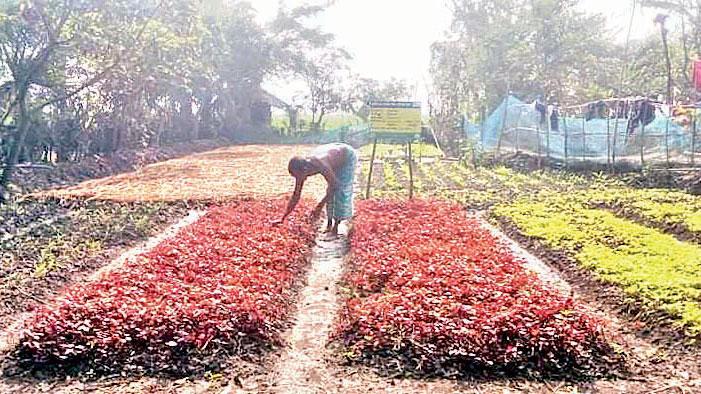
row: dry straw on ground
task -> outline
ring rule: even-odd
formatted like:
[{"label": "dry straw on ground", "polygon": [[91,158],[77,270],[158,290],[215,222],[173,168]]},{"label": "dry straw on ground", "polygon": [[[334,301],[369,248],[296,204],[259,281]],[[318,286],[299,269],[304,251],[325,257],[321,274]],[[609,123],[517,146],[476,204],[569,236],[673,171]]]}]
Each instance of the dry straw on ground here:
[{"label": "dry straw on ground", "polygon": [[[265,198],[278,197],[290,193],[294,185],[294,180],[287,171],[287,165],[290,158],[296,155],[302,155],[310,150],[310,146],[274,146],[248,145],[229,147],[192,155],[146,166],[134,172],[84,182],[72,187],[45,192],[42,194],[57,197],[83,197],[119,201],[168,201],[191,200],[212,200],[219,201],[244,198]],[[304,191],[306,196],[322,197],[325,190],[325,183],[321,177],[315,177],[308,181]]]}]

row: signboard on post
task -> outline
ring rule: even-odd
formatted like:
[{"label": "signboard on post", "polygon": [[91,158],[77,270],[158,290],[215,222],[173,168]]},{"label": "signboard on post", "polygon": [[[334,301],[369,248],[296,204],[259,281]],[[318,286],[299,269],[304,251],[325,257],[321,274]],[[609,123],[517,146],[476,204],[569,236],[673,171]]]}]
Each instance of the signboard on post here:
[{"label": "signboard on post", "polygon": [[417,102],[379,101],[370,103],[370,120],[371,132],[382,135],[386,135],[400,137],[404,137],[408,139],[412,139],[421,134],[421,103]]},{"label": "signboard on post", "polygon": [[417,102],[378,101],[369,103],[370,109],[370,131],[374,136],[374,140],[370,164],[366,193],[366,198],[370,198],[370,191],[376,151],[378,139],[386,141],[400,142],[407,145],[407,161],[409,164],[409,198],[413,198],[413,161],[411,143],[421,135],[422,124],[421,123],[421,103]]}]

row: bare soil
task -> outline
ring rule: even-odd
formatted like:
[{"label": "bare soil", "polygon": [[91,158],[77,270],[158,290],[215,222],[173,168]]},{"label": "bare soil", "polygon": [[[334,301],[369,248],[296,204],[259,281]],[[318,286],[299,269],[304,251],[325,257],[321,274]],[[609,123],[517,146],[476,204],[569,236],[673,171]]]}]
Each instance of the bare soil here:
[{"label": "bare soil", "polygon": [[[71,187],[43,192],[42,195],[57,197],[84,197],[104,200],[125,201],[223,201],[248,198],[276,198],[289,194],[294,186],[294,179],[287,173],[288,162],[291,157],[304,154],[313,147],[301,145],[268,146],[264,145],[243,145],[224,148],[148,165],[135,171],[105,178],[87,181]],[[322,177],[317,176],[309,179],[305,186],[305,194],[319,198],[325,194],[325,184]]]},{"label": "bare soil", "polygon": [[149,164],[188,155],[193,153],[206,151],[230,144],[224,140],[203,140],[184,143],[179,143],[167,146],[138,149],[127,149],[108,154],[88,156],[79,161],[71,162],[63,162],[53,166],[30,167],[20,166],[16,169],[13,179],[13,184],[22,193],[36,191],[51,188],[64,187],[78,183],[85,180],[108,176],[135,170]]}]

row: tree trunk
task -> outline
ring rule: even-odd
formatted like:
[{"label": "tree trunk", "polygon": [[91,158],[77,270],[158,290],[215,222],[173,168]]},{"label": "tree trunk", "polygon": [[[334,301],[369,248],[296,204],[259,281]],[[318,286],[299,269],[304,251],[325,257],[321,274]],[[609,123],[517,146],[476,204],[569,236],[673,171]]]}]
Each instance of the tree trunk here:
[{"label": "tree trunk", "polygon": [[322,109],[319,115],[319,117],[315,126],[315,130],[318,131],[322,131],[322,122],[325,115],[325,110]]},{"label": "tree trunk", "polygon": [[666,102],[668,105],[673,103],[672,90],[673,81],[672,80],[672,68],[667,37],[667,31],[665,27],[664,23],[661,23],[661,32],[664,51],[666,64],[667,78],[667,97]]},{"label": "tree trunk", "polygon": [[289,133],[292,134],[296,134],[298,130],[298,111],[297,109],[292,107],[288,107],[287,109],[288,113],[290,128]]},{"label": "tree trunk", "polygon": [[24,144],[25,139],[29,128],[29,115],[26,102],[27,86],[22,86],[18,91],[18,99],[19,113],[18,126],[16,132],[16,136],[13,140],[8,157],[0,177],[0,204],[5,202],[6,195],[8,191],[7,189]]}]

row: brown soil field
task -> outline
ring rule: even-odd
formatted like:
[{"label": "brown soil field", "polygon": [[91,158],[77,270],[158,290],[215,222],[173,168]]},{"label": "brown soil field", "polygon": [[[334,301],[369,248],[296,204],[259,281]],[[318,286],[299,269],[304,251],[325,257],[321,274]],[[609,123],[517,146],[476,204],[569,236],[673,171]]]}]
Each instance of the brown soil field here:
[{"label": "brown soil field", "polygon": [[[290,158],[296,155],[301,155],[310,150],[311,146],[297,145],[282,146],[245,145],[228,147],[153,164],[145,166],[133,172],[83,182],[74,186],[41,192],[41,196],[68,198],[76,197],[118,201],[194,201],[198,200],[217,201],[246,198],[280,197],[291,192],[294,186],[294,180],[287,171],[287,164]],[[325,190],[325,181],[320,177],[314,177],[305,185],[304,196],[322,197]]]}]

